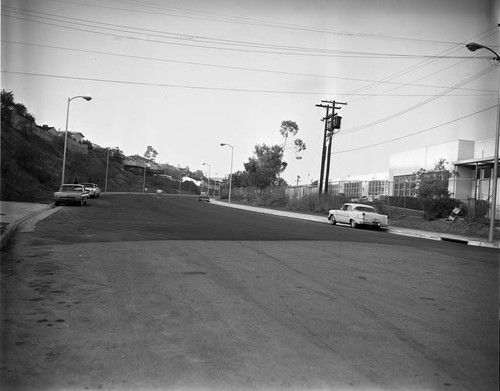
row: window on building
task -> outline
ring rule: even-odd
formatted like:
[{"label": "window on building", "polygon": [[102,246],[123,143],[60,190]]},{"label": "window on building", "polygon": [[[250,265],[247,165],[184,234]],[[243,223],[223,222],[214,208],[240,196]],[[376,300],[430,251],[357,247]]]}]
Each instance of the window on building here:
[{"label": "window on building", "polygon": [[361,196],[361,182],[346,182],[348,183],[344,183],[344,193],[346,197],[352,197],[352,198]]},{"label": "window on building", "polygon": [[386,193],[386,181],[370,181],[368,184],[368,195],[371,196],[385,195]]},{"label": "window on building", "polygon": [[337,195],[340,193],[340,187],[339,183],[334,183],[336,184],[329,184],[328,190],[330,194]]},{"label": "window on building", "polygon": [[416,194],[416,176],[413,174],[410,175],[394,176],[394,196],[403,197],[407,196],[414,197]]}]

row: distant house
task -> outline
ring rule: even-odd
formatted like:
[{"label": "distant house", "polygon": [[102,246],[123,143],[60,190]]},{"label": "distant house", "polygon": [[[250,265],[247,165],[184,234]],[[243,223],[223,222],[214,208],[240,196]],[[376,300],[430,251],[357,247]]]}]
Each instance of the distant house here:
[{"label": "distant house", "polygon": [[138,155],[134,155],[125,157],[123,162],[124,168],[142,168],[146,167],[146,170],[152,173],[159,174],[164,173],[160,165],[153,161]]},{"label": "distant house", "polygon": [[[72,139],[77,142],[82,142],[85,137],[82,133],[78,132],[76,132],[68,131],[68,139]],[[58,134],[63,136],[64,138],[65,134],[65,131],[58,131]]]},{"label": "distant house", "polygon": [[42,126],[36,126],[36,128],[34,131],[35,134],[44,139],[48,141],[52,141],[59,136],[59,132],[53,127],[49,127],[48,125],[44,125]]},{"label": "distant house", "polygon": [[[85,137],[82,133],[78,132],[74,132],[68,131],[67,144],[67,148],[72,151],[75,152],[84,154],[88,154],[88,145],[82,143]],[[59,137],[65,137],[65,131],[58,131],[57,133]]]},{"label": "distant house", "polygon": [[78,132],[68,132],[68,136],[72,138],[73,139],[78,142],[82,142],[85,136],[82,133]]}]

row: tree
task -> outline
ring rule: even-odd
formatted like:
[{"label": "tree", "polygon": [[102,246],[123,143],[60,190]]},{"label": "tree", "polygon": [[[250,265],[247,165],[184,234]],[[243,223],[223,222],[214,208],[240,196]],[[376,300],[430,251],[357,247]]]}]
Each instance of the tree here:
[{"label": "tree", "polygon": [[14,105],[14,96],[12,92],[13,91],[8,91],[4,89],[2,89],[1,94],[1,115],[2,119],[7,120],[11,118],[11,113],[13,109]]},{"label": "tree", "polygon": [[14,96],[12,91],[7,91],[9,90],[2,89],[1,94],[1,106],[2,110],[5,108],[11,110],[13,109],[14,105]]},{"label": "tree", "polygon": [[1,94],[1,105],[2,119],[9,119],[12,112],[14,112],[20,116],[23,117],[29,121],[35,123],[35,117],[29,113],[25,105],[21,103],[15,103],[14,98],[13,92],[8,90],[2,89]]},{"label": "tree", "polygon": [[284,138],[283,148],[287,148],[286,147],[287,138],[291,135],[294,136],[298,133],[299,129],[298,125],[294,121],[288,120],[284,121],[282,121],[280,129],[280,133]]},{"label": "tree", "polygon": [[240,187],[241,188],[245,188],[249,186],[249,173],[245,171],[237,171],[233,173],[232,174],[232,186],[236,188]]},{"label": "tree", "polygon": [[147,149],[143,156],[146,158],[151,160],[154,161],[158,153],[152,146],[147,146]]},{"label": "tree", "polygon": [[428,171],[422,168],[415,172],[416,180],[416,193],[417,197],[423,200],[442,198],[449,198],[451,194],[448,189],[449,179],[455,174],[447,170],[445,166],[446,160],[441,158],[435,165],[433,170]]},{"label": "tree", "polygon": [[306,146],[302,139],[295,139],[294,142],[297,155],[298,154],[302,151],[306,149]]},{"label": "tree", "polygon": [[254,156],[249,158],[247,163],[244,164],[245,170],[248,174],[250,184],[262,190],[272,185],[278,184],[279,180],[279,174],[285,170],[287,164],[283,160],[283,148],[278,145],[269,146],[265,144],[254,146]]},{"label": "tree", "polygon": [[421,200],[424,210],[424,217],[428,220],[448,216],[454,208],[461,203],[451,198],[451,194],[448,189],[449,180],[455,173],[447,170],[445,166],[445,159],[440,159],[435,165],[433,170],[428,171],[422,168],[414,173],[416,177],[416,195]]},{"label": "tree", "polygon": [[[289,136],[296,136],[299,130],[299,128],[296,122],[289,120],[285,120],[287,121],[282,121],[280,129],[280,134],[284,137],[283,150],[285,151],[287,148],[287,140]],[[306,149],[306,145],[303,140],[298,138],[294,140],[294,146],[297,160],[301,158],[299,153]]]}]

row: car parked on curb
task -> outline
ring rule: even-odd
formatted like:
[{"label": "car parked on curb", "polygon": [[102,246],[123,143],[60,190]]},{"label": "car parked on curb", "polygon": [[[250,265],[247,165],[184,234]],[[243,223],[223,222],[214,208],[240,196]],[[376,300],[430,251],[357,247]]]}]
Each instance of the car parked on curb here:
[{"label": "car parked on curb", "polygon": [[207,193],[208,192],[201,192],[199,196],[199,201],[203,201],[210,202],[210,198]]},{"label": "car parked on curb", "polygon": [[101,189],[100,188],[97,184],[93,183],[82,183],[83,187],[84,185],[85,190],[89,192],[89,197],[92,198],[96,198],[100,197],[101,193]]},{"label": "car parked on curb", "polygon": [[62,204],[77,204],[82,206],[87,204],[87,201],[89,197],[89,193],[85,189],[85,187],[81,184],[62,184],[57,192],[54,193],[53,197],[55,206]]},{"label": "car parked on curb", "polygon": [[328,218],[333,225],[340,223],[348,224],[352,227],[355,228],[359,226],[369,226],[379,228],[389,228],[388,220],[388,216],[381,214],[372,206],[364,204],[350,203],[345,203],[340,210],[334,209],[330,210],[328,214]]}]

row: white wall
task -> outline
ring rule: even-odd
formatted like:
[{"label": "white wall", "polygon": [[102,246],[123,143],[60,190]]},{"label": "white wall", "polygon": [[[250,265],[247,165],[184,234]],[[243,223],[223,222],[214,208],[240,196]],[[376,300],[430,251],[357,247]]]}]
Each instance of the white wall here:
[{"label": "white wall", "polygon": [[474,141],[468,140],[456,140],[452,142],[436,145],[428,146],[423,148],[392,154],[390,157],[389,179],[393,180],[394,176],[403,175],[408,175],[422,168],[430,171],[440,159],[446,159],[445,167],[449,170],[453,170],[452,162],[462,159],[474,158]]}]

